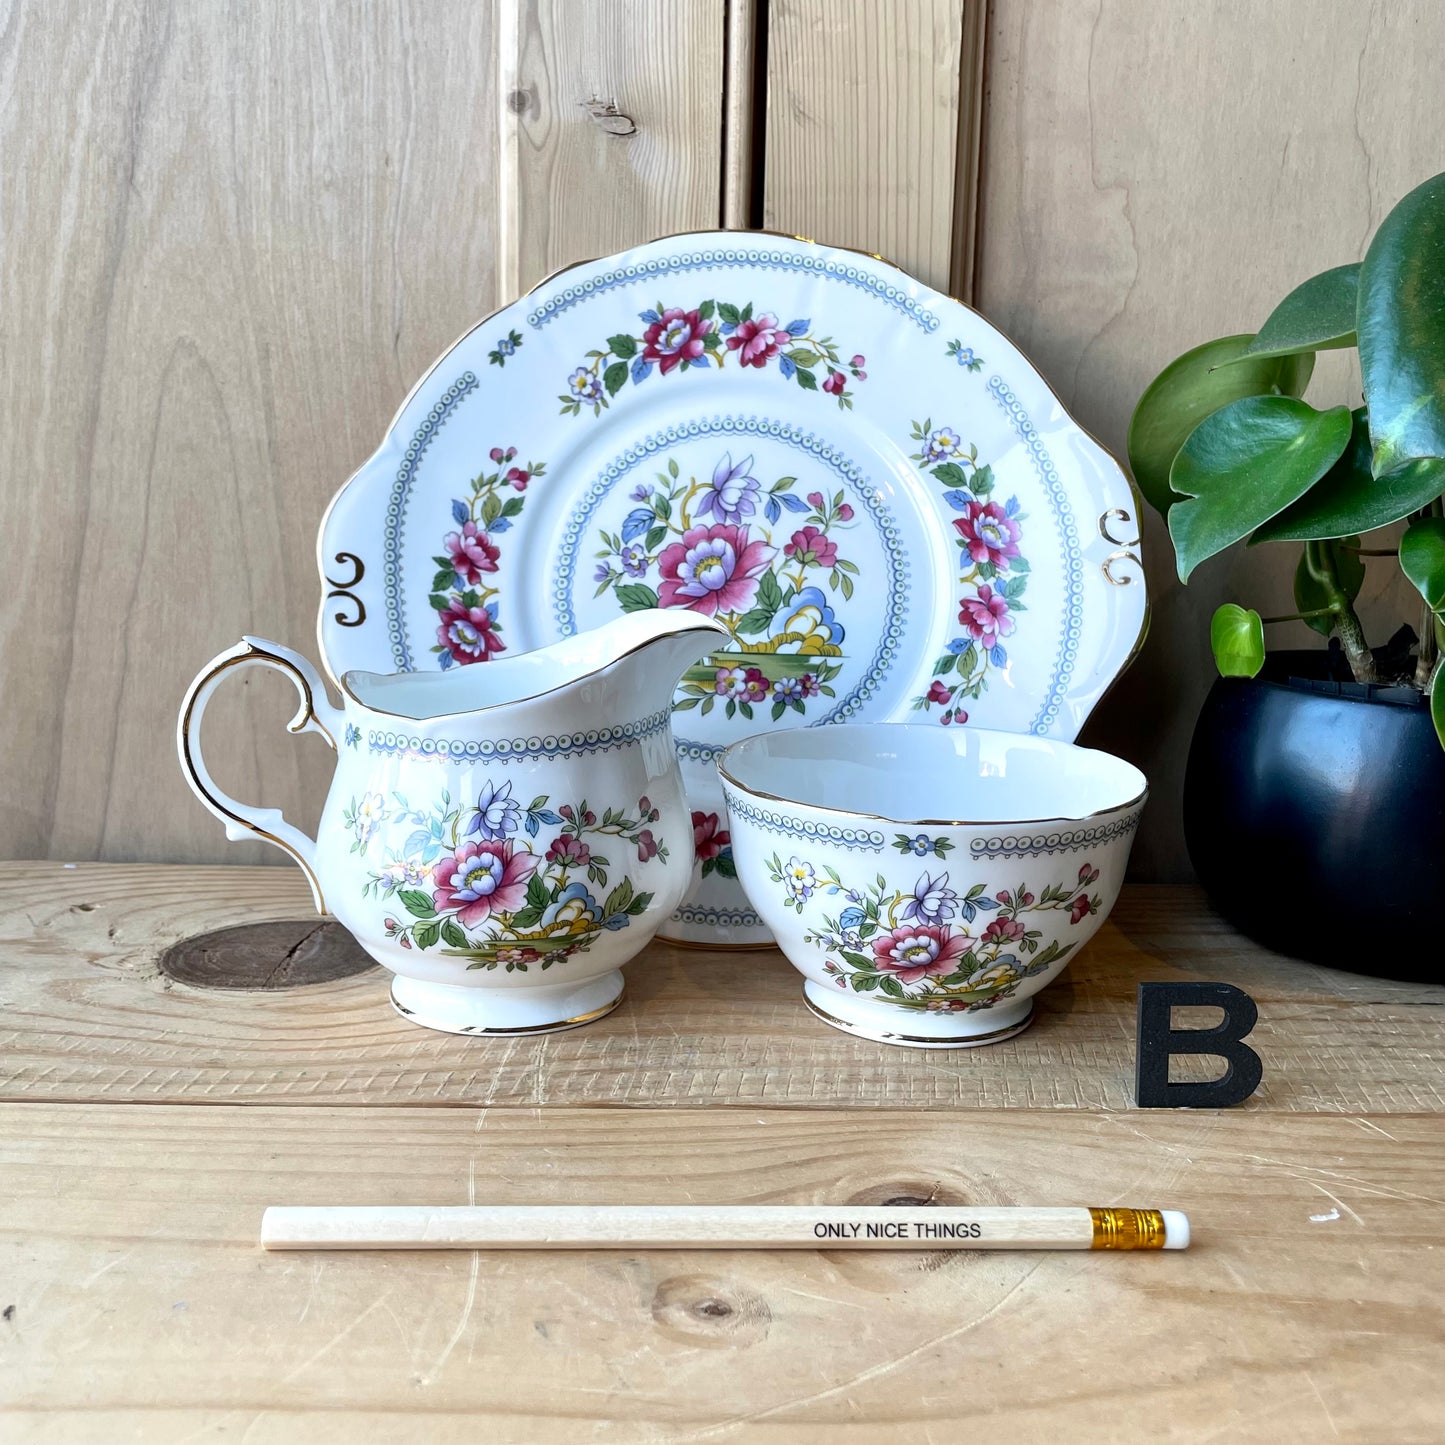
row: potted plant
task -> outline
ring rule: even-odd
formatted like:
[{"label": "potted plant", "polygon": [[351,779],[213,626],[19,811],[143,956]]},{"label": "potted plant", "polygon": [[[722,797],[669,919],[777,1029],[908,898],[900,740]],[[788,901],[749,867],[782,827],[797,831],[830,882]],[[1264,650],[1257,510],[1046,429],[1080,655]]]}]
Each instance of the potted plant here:
[{"label": "potted plant", "polygon": [[[1211,341],[1174,360],[1147,388],[1131,420],[1127,452],[1143,496],[1166,518],[1182,582],[1207,559],[1236,544],[1292,543],[1301,549],[1293,586],[1297,612],[1270,618],[1234,601],[1217,609],[1210,636],[1219,673],[1196,728],[1186,775],[1183,818],[1191,860],[1217,908],[1247,934],[1282,952],[1355,971],[1443,980],[1438,908],[1445,872],[1445,515],[1445,174],[1410,192],[1385,218],[1362,261],[1313,276],[1283,298],[1258,332]],[[1420,595],[1419,617],[1383,646],[1371,647],[1354,606],[1368,566],[1398,565]],[[1319,410],[1302,399],[1319,349],[1358,348],[1365,404]],[[1300,618],[1330,641],[1318,651],[1265,653],[1265,626]],[[1398,542],[1362,542],[1368,533],[1404,521]]]}]

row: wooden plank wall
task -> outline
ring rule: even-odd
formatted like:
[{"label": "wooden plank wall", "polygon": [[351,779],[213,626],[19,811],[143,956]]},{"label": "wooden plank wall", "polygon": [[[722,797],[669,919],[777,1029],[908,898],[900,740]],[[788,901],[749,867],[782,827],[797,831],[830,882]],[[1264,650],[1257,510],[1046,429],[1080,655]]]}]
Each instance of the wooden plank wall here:
[{"label": "wooden plank wall", "polygon": [[[187,682],[207,657],[253,631],[315,652],[314,530],[330,495],[374,447],[411,383],[466,326],[557,266],[669,231],[715,225],[719,211],[724,0],[491,0],[487,3],[168,5],[155,1],[14,0],[0,7],[0,494],[7,535],[0,596],[0,856],[281,862],[264,844],[230,845],[185,789],[174,760],[174,714]],[[330,768],[320,748],[285,736],[287,685],[266,675],[222,699],[208,739],[221,782],[241,796],[288,807],[302,824],[319,810]],[[639,129],[630,140],[606,135],[584,108],[594,98],[629,110]]]},{"label": "wooden plank wall", "polygon": [[[1327,267],[1359,259],[1374,228],[1398,197],[1445,166],[1445,105],[1440,63],[1445,51],[1445,6],[1426,0],[1367,6],[1348,0],[1297,0],[1268,6],[1245,0],[1049,0],[991,0],[976,303],[1039,364],[1081,423],[1121,457],[1128,417],[1142,388],[1172,356],[1212,336],[1255,329],[1292,285]],[[1151,638],[1131,673],[1091,721],[1084,740],[1124,753],[1144,767],[1154,788],[1132,859],[1136,877],[1188,878],[1178,804],[1189,737],[1212,674],[1207,623],[1218,603],[1234,599],[1267,615],[1289,612],[1296,549],[1282,545],[1237,551],[1202,567],[1186,590],[1175,577],[1163,527],[1151,513],[1144,537],[1154,611]],[[1392,562],[1369,563],[1363,620],[1379,643],[1418,613]],[[1359,404],[1358,371],[1341,352],[1322,355],[1309,396],[1316,405]],[[1300,623],[1269,629],[1271,646],[1312,646],[1319,640]]]}]

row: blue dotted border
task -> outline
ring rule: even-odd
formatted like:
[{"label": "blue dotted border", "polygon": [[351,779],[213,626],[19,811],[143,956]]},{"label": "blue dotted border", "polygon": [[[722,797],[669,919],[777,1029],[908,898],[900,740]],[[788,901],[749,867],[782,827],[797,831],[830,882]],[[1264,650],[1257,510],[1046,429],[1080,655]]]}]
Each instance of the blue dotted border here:
[{"label": "blue dotted border", "polygon": [[864,851],[882,852],[885,847],[885,837],[881,832],[864,829],[844,828],[798,819],[760,808],[741,800],[725,787],[724,792],[730,814],[751,821],[772,832]]},{"label": "blue dotted border", "polygon": [[1051,730],[1057,720],[1078,655],[1082,629],[1083,558],[1076,524],[1057,470],[1027,412],[1000,376],[994,375],[988,383],[988,390],[1011,419],[1016,431],[1028,450],[1055,516],[1064,547],[1066,612],[1063,624],[1058,657],[1048,691],[1029,729],[1032,734],[1045,735]]},{"label": "blue dotted border", "polygon": [[671,719],[670,706],[628,724],[576,733],[489,741],[421,738],[377,730],[368,731],[367,744],[371,752],[456,762],[528,760],[576,755],[618,749],[667,730]]},{"label": "blue dotted border", "polygon": [[[578,631],[571,598],[572,580],[580,554],[583,536],[597,508],[628,471],[657,452],[691,439],[716,434],[748,434],[784,442],[811,454],[831,468],[853,490],[861,504],[872,514],[889,568],[888,606],[883,634],[859,683],[812,725],[845,721],[856,713],[876,691],[896,660],[902,633],[907,580],[911,570],[903,552],[899,530],[881,504],[878,493],[859,468],[821,438],[803,428],[756,417],[720,416],[671,427],[651,435],[614,459],[589,488],[566,529],[558,559],[553,595],[553,613],[563,634],[571,637]],[[726,747],[678,737],[678,752],[697,761],[713,761]]]},{"label": "blue dotted border", "polygon": [[760,916],[749,910],[719,910],[683,904],[671,916],[673,920],[684,923],[713,927],[766,927]]},{"label": "blue dotted border", "polygon": [[904,288],[856,263],[835,260],[813,252],[727,247],[656,258],[607,271],[565,287],[527,315],[527,323],[538,330],[568,310],[595,295],[622,286],[659,277],[707,268],[740,267],[807,273],[843,282],[862,290],[893,307],[929,334],[939,330],[941,320]]},{"label": "blue dotted border", "polygon": [[1110,842],[1132,833],[1138,825],[1142,810],[1137,810],[1129,816],[1098,827],[1031,837],[1007,835],[971,839],[970,852],[974,858],[1019,857],[1078,851]]},{"label": "blue dotted border", "polygon": [[383,563],[384,602],[393,657],[398,671],[413,671],[412,661],[403,626],[401,562],[401,546],[404,530],[404,515],[408,494],[422,456],[459,402],[479,385],[475,373],[466,371],[452,383],[422,421],[407,448],[393,484],[385,520]]}]

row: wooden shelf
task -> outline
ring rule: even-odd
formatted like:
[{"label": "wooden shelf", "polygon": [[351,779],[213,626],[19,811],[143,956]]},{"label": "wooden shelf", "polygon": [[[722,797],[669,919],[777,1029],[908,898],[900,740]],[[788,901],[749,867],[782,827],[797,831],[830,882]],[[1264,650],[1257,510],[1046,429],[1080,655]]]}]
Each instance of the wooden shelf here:
[{"label": "wooden shelf", "polygon": [[[236,924],[306,916],[304,883],[285,870],[17,864],[0,872],[0,1407],[16,1439],[330,1441],[800,1441],[956,1440],[969,1421],[1007,1439],[1430,1439],[1445,1415],[1440,1299],[1445,1292],[1445,1062],[1440,991],[1299,966],[1243,943],[1187,888],[1133,888],[1018,1041],[952,1056],[885,1049],[826,1030],[800,1006],[797,976],[780,956],[653,949],[630,967],[629,1003],[595,1027],[545,1038],[487,1043],[426,1034],[391,1014],[382,970],[288,991],[234,992],[178,985],[158,973],[158,955],[178,938]],[[645,1253],[264,1255],[256,1239],[266,1203],[884,1202],[893,1199],[965,1203],[1125,1203],[1186,1209],[1197,1242],[1178,1255]],[[1140,978],[1227,978],[1257,997],[1266,1087],[1240,1110],[1187,1112],[1130,1109],[1134,986]]]}]

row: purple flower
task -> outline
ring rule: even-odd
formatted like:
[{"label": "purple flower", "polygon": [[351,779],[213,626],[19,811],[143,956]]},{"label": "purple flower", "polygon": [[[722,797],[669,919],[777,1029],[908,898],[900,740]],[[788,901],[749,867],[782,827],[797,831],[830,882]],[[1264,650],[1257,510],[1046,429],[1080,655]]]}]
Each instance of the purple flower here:
[{"label": "purple flower", "polygon": [[596,404],[601,402],[603,398],[602,384],[599,378],[586,367],[579,367],[568,377],[568,385],[573,397],[581,404]]},{"label": "purple flower", "polygon": [[603,563],[597,566],[594,575],[594,581],[600,584],[609,581],[612,575],[610,568],[607,564]]},{"label": "purple flower", "polygon": [[774,687],[774,700],[783,703],[801,703],[803,699],[802,679],[785,677],[775,680]]},{"label": "purple flower", "polygon": [[653,489],[651,485],[646,483],[641,483],[633,489],[630,495],[631,499],[640,502],[648,501],[652,495]]},{"label": "purple flower", "polygon": [[520,804],[511,796],[512,784],[509,780],[499,788],[489,780],[482,784],[473,816],[466,830],[468,836],[479,834],[486,839],[499,839],[516,830],[520,817]]},{"label": "purple flower", "polygon": [[734,466],[730,454],[726,452],[716,465],[710,486],[705,492],[698,508],[698,516],[711,515],[721,522],[737,526],[755,513],[757,498],[760,490],[758,481],[749,474],[754,458],[750,455]]},{"label": "purple flower", "polygon": [[636,577],[641,576],[646,572],[648,563],[647,555],[644,547],[637,543],[633,543],[623,547],[619,555],[624,569],[628,575]]},{"label": "purple flower", "polygon": [[906,919],[914,919],[925,924],[938,924],[953,916],[958,895],[948,887],[949,875],[945,872],[935,880],[926,873],[921,876],[915,886],[913,900],[904,908],[902,916]]}]

